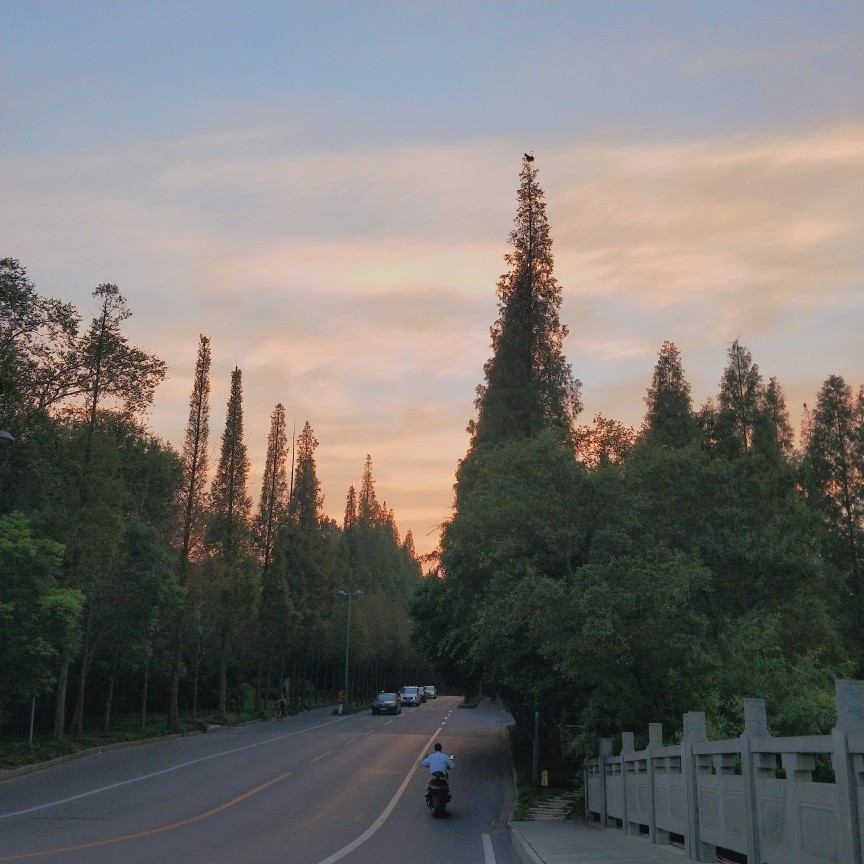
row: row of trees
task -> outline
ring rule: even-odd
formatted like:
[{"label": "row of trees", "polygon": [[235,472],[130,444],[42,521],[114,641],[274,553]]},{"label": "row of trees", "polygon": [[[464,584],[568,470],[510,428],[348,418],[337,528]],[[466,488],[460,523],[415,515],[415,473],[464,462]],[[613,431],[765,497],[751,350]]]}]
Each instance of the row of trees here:
[{"label": "row of trees", "polygon": [[365,592],[352,617],[353,677],[369,688],[394,685],[423,666],[410,649],[408,601],[422,575],[410,533],[401,540],[392,512],[377,499],[371,458],[367,455],[360,490],[349,489],[343,525],[324,516],[315,458],[318,442],[308,421],[299,435],[289,434],[283,404],[273,408],[263,480],[256,508],[249,487],[250,464],[244,432],[242,372],[234,368],[217,464],[210,466],[210,341],[201,336],[182,453],[148,432],[142,420],[167,372],[163,361],[129,344],[122,327],[131,313],[116,285],[101,285],[93,292],[98,312],[85,330],[74,307],[39,295],[18,260],[0,260],[0,426],[15,438],[0,453],[0,724],[20,728],[32,698],[53,706],[54,735],[83,731],[86,717],[100,712],[106,732],[117,709],[140,711],[142,726],[153,708],[166,712],[172,729],[204,705],[226,715],[242,681],[255,681],[259,707],[288,677],[295,701],[309,688],[335,690],[344,668],[345,604],[336,591],[347,587]]},{"label": "row of trees", "polygon": [[647,410],[639,431],[598,415],[591,424],[577,425],[581,389],[561,351],[566,329],[559,321],[561,292],[553,274],[550,233],[535,167],[523,160],[509,270],[498,283],[499,317],[491,330],[493,352],[477,397],[470,447],[458,468],[453,517],[444,525],[436,579],[427,579],[415,603],[415,615],[428,652],[467,685],[502,694],[524,731],[533,732],[535,710],[540,711],[547,754],[593,749],[597,736],[646,731],[648,722],[663,722],[668,730],[680,729],[682,712],[704,709],[716,733],[737,733],[742,697],[766,697],[775,730],[791,733],[829,731],[834,719],[833,677],[864,675],[864,386],[856,391],[839,376],[828,377],[805,416],[799,448],[795,448],[782,389],[774,377],[766,382],[745,346],[732,342],[717,397],[695,410],[677,347],[664,342],[645,399]]}]

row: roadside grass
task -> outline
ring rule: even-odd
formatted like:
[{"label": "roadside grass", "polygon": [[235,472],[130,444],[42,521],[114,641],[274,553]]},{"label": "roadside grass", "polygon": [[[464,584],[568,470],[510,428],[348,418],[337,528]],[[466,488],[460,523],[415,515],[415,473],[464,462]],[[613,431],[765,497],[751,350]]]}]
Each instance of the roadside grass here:
[{"label": "roadside grass", "polygon": [[[18,769],[78,754],[85,751],[123,744],[146,741],[175,734],[183,735],[204,732],[212,726],[235,726],[250,722],[275,719],[275,708],[272,703],[256,712],[253,707],[231,708],[224,717],[215,710],[199,710],[195,721],[186,715],[179,718],[177,733],[172,732],[169,727],[167,714],[150,713],[142,729],[140,714],[114,714],[108,734],[102,734],[102,722],[98,717],[86,718],[83,733],[79,735],[66,734],[62,740],[57,740],[49,730],[34,734],[32,748],[26,736],[0,735],[0,770]],[[312,698],[301,707],[288,706],[288,715],[297,714],[313,708],[325,707],[327,703]],[[365,710],[360,705],[347,711],[349,712]],[[252,705],[255,699],[245,699],[246,705]]]}]

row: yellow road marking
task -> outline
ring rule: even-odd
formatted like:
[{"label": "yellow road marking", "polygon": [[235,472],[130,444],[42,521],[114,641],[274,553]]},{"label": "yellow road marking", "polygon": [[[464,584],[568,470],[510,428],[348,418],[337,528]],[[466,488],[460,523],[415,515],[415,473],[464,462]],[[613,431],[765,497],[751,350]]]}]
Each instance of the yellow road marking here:
[{"label": "yellow road marking", "polygon": [[86,849],[115,844],[154,835],[172,830],[206,819],[231,807],[277,783],[289,776],[291,772],[285,772],[253,789],[246,792],[227,802],[201,814],[167,825],[135,833],[74,846],[57,848],[38,852],[24,853],[6,857],[0,857],[0,862],[15,861]]},{"label": "yellow road marking", "polygon": [[332,749],[331,751],[327,751],[324,753],[310,760],[310,764],[318,761],[333,753]]}]

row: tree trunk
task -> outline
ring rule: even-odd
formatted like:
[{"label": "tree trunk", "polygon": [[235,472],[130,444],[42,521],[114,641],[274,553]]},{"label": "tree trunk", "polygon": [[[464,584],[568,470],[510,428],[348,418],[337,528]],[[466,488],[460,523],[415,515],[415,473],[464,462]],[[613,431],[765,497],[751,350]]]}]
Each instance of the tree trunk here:
[{"label": "tree trunk", "polygon": [[[262,710],[262,690],[264,686],[263,655],[259,650],[257,656],[255,698],[255,712],[258,713]],[[265,708],[266,706],[266,698],[265,700]]]},{"label": "tree trunk", "polygon": [[149,682],[149,657],[145,663],[142,690],[140,721],[140,728],[142,732],[146,729],[147,715],[147,706]]},{"label": "tree trunk", "polygon": [[182,643],[184,627],[184,611],[180,610],[174,624],[172,669],[169,702],[169,731],[176,733],[179,728],[179,690],[182,673]]},{"label": "tree trunk", "polygon": [[62,662],[58,675],[57,696],[55,710],[54,737],[58,740],[63,740],[65,735],[66,694],[68,683],[68,674],[69,660]]},{"label": "tree trunk", "polygon": [[110,728],[115,678],[116,660],[112,663],[105,704],[105,709],[103,727],[103,736],[108,736]]},{"label": "tree trunk", "polygon": [[196,658],[193,672],[192,703],[191,715],[193,722],[197,722],[198,719],[197,712],[199,689],[200,671],[200,659]]},{"label": "tree trunk", "polygon": [[219,679],[218,702],[218,710],[219,716],[223,718],[227,716],[227,639],[224,631],[220,638]]},{"label": "tree trunk", "polygon": [[83,734],[84,717],[84,707],[86,688],[86,681],[89,670],[90,660],[89,653],[86,647],[82,652],[80,676],[79,677],[77,699],[73,721],[73,734],[80,736]]},{"label": "tree trunk", "polygon": [[175,649],[175,654],[172,673],[169,706],[169,729],[173,732],[177,732],[179,728],[179,687],[181,675],[180,659],[179,654],[179,645]]}]

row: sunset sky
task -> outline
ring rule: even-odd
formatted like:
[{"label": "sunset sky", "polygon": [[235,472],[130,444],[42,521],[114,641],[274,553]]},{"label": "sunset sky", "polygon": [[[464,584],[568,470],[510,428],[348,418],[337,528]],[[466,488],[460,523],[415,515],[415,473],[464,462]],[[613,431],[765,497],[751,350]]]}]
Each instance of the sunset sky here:
[{"label": "sunset sky", "polygon": [[570,363],[583,385],[586,424],[598,413],[638,427],[659,347],[667,338],[678,346],[696,406],[716,394],[730,342],[741,340],[766,378],[778,377],[796,424],[828,375],[841,375],[856,388],[864,378],[864,2],[735,0],[548,2],[347,2],[0,0],[0,256],[19,258],[41,294],[73,301],[89,321],[93,287],[115,282],[129,302],[129,339],[169,364],[149,421],[155,433],[181,447],[199,333],[213,340],[211,444],[217,456],[232,368],[242,368],[246,437],[254,467],[250,492],[257,503],[270,414],[279,401],[300,430],[308,419],[320,442],[316,458],[327,513],[341,522],[348,486],[359,483],[365,455],[371,453],[378,497],[393,509],[402,535],[411,528],[419,553],[433,549],[452,502],[452,488],[497,312],[496,287],[515,213],[521,155],[531,150],[546,197]]}]

